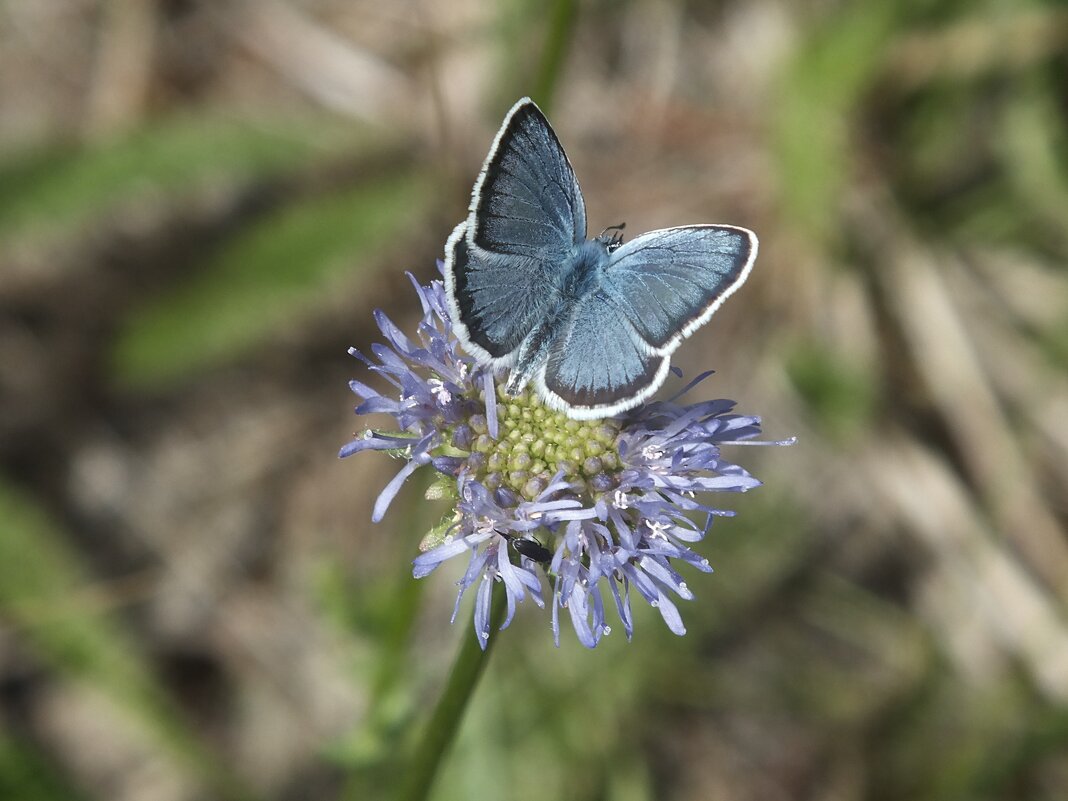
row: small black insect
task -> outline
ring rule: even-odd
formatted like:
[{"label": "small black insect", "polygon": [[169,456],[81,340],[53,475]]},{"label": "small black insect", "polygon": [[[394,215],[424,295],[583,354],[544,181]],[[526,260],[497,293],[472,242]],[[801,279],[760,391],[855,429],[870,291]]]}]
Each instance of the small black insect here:
[{"label": "small black insect", "polygon": [[529,539],[505,535],[509,539],[512,546],[519,554],[541,564],[547,564],[552,560],[553,554],[550,550],[544,547],[540,542],[533,538]]}]

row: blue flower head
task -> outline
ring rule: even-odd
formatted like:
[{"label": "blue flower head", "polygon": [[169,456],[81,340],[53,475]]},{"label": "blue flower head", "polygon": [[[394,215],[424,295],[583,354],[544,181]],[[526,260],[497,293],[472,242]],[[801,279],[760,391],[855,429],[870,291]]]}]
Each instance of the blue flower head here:
[{"label": "blue flower head", "polygon": [[[711,573],[709,562],[689,547],[703,538],[713,517],[734,515],[706,504],[706,494],[716,491],[744,492],[761,484],[744,469],[722,458],[720,445],[748,442],[760,433],[760,418],[732,413],[733,401],[715,400],[686,405],[671,401],[649,403],[614,419],[578,421],[545,407],[533,394],[505,395],[492,372],[463,353],[451,327],[445,292],[440,280],[423,287],[410,275],[424,312],[415,337],[406,336],[381,310],[374,314],[387,343],[371,346],[372,359],[352,348],[349,352],[393,387],[385,394],[356,379],[349,386],[362,400],[356,414],[385,413],[395,418],[397,431],[367,430],[340,450],[341,458],[366,450],[386,451],[407,461],[376,499],[371,519],[379,522],[407,477],[427,464],[440,474],[427,492],[428,499],[448,499],[453,505],[443,521],[423,538],[412,570],[416,579],[426,576],[448,559],[466,556],[469,564],[459,584],[454,621],[464,592],[477,584],[474,625],[483,647],[489,637],[492,584],[502,583],[507,600],[506,628],[518,604],[528,596],[543,609],[546,581],[550,589],[553,638],[559,645],[561,609],[565,611],[580,642],[591,649],[610,631],[605,607],[613,606],[629,640],[633,633],[632,598],[637,597],[658,610],[672,633],[686,633],[674,598],[693,599],[693,594],[677,568],[684,563]],[[697,377],[680,395],[703,379]]]}]

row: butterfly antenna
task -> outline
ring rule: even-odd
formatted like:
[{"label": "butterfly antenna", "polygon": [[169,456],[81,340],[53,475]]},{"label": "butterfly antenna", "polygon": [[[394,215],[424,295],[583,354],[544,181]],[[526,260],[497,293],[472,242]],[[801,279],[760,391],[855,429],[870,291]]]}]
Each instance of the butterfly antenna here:
[{"label": "butterfly antenna", "polygon": [[[604,242],[609,251],[615,250],[623,244],[623,237],[622,232],[625,228],[625,222],[621,222],[620,224],[609,226],[604,229],[599,236],[598,239]],[[609,231],[616,231],[611,237],[606,237]]]}]

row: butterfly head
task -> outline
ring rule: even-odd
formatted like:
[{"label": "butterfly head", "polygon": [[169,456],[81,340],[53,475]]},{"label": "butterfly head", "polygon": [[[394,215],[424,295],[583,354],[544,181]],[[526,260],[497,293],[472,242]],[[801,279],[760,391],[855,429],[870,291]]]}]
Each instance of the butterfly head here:
[{"label": "butterfly head", "polygon": [[622,232],[625,228],[625,222],[621,222],[620,224],[607,227],[601,233],[595,240],[603,244],[609,253],[619,248],[623,243],[623,236]]}]

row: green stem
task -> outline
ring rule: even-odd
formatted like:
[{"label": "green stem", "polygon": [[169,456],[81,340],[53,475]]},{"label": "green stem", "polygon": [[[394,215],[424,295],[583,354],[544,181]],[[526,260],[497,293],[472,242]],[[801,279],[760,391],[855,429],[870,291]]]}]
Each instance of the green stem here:
[{"label": "green stem", "polygon": [[554,94],[567,53],[578,12],[576,0],[554,0],[550,13],[547,35],[532,95],[544,112],[550,113]]},{"label": "green stem", "polygon": [[464,636],[447,683],[415,750],[397,797],[397,801],[425,801],[447,750],[455,739],[466,709],[486,665],[506,609],[506,595],[502,587],[494,586],[491,603],[489,636],[484,652],[480,647],[478,637],[469,631]]}]

